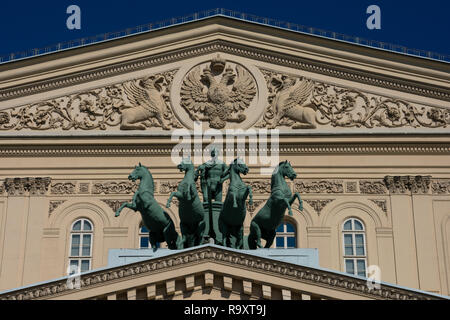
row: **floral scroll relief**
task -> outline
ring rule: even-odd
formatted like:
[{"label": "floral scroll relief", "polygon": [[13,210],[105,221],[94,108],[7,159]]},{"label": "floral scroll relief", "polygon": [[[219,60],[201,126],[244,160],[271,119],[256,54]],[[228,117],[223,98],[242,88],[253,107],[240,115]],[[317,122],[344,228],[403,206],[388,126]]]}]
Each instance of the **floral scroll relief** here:
[{"label": "floral scroll relief", "polygon": [[[280,126],[286,126],[295,129],[306,129],[321,126],[344,127],[363,127],[368,128],[383,127],[387,128],[414,127],[438,128],[445,127],[450,124],[450,109],[418,105],[404,100],[365,93],[355,89],[340,87],[333,85],[310,80],[300,77],[294,77],[262,69],[269,91],[268,104],[264,116],[256,126],[274,128]],[[315,117],[311,117],[313,111]]]},{"label": "floral scroll relief", "polygon": [[[105,130],[109,127],[119,127],[124,130],[129,129],[126,125],[137,123],[141,126],[135,129],[143,129],[151,127],[180,128],[181,126],[175,119],[169,100],[170,88],[176,69],[147,77],[105,87],[81,92],[67,96],[0,111],[0,130],[54,130],[58,129],[67,130]],[[149,99],[155,102],[158,108],[148,106],[148,117],[143,119],[138,116],[144,113],[137,109],[144,109]],[[123,115],[127,115],[126,122]]]}]

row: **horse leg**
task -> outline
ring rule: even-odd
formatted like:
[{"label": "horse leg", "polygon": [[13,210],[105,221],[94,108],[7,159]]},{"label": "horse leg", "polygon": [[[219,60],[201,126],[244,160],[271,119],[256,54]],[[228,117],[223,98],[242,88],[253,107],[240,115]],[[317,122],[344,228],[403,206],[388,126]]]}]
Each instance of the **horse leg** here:
[{"label": "horse leg", "polygon": [[250,228],[250,232],[248,240],[249,244],[249,248],[252,249],[260,248],[262,247],[261,242],[261,230],[259,226],[253,221],[252,220]]},{"label": "horse leg", "polygon": [[165,227],[163,231],[164,237],[168,245],[169,249],[175,250],[181,248],[182,244],[181,243],[181,239],[176,231],[174,226],[173,221],[170,221],[168,225]]},{"label": "horse leg", "polygon": [[180,223],[181,239],[180,243],[181,243],[182,248],[188,248],[189,246],[189,244],[187,242],[187,231],[186,227],[184,223]]},{"label": "horse leg", "polygon": [[236,248],[239,249],[243,249],[243,228],[244,230],[243,226],[240,226],[238,231],[237,234]]},{"label": "horse leg", "polygon": [[274,239],[276,235],[276,231],[274,230],[269,232],[266,242],[265,248],[270,248],[272,246]]},{"label": "horse leg", "polygon": [[136,201],[138,193],[136,192],[134,195],[131,203],[127,202],[123,203],[117,211],[116,210],[115,217],[118,217],[123,209],[126,207],[131,209],[135,211],[136,211],[137,208]]},{"label": "horse leg", "polygon": [[289,198],[285,198],[283,199],[285,203],[286,204],[289,211],[288,211],[290,216],[293,216],[292,209],[290,204],[290,200],[287,199]]},{"label": "horse leg", "polygon": [[299,193],[297,192],[296,192],[293,197],[291,204],[292,204],[295,199],[293,198],[296,197],[298,199],[299,203],[299,210],[302,211],[303,211],[303,200],[301,198]]},{"label": "horse leg", "polygon": [[218,225],[219,223],[219,230],[222,235],[222,243],[217,243],[228,247],[229,247],[229,231],[227,226],[223,221],[223,220],[219,218]]},{"label": "horse leg", "polygon": [[244,199],[246,199],[248,195],[249,197],[249,205],[252,206],[253,204],[253,195],[251,186],[247,186],[246,192],[244,196]]},{"label": "horse leg", "polygon": [[230,242],[230,246],[231,248],[235,248],[236,250],[237,246],[237,237],[232,233],[230,233],[230,238],[229,236]]},{"label": "horse leg", "polygon": [[149,241],[154,252],[158,251],[157,250],[158,241],[157,243],[157,237],[156,233],[150,231],[149,234]]},{"label": "horse leg", "polygon": [[199,245],[202,243],[205,231],[205,222],[203,219],[198,225],[197,229],[196,234],[195,246]]},{"label": "horse leg", "polygon": [[233,199],[233,208],[237,208],[238,206],[237,201],[237,197],[236,193],[232,192],[231,191],[231,195]]},{"label": "horse leg", "polygon": [[182,194],[180,192],[176,191],[177,192],[172,192],[169,197],[166,205],[166,208],[170,208],[170,206],[173,196],[176,196],[178,199],[182,198]]}]

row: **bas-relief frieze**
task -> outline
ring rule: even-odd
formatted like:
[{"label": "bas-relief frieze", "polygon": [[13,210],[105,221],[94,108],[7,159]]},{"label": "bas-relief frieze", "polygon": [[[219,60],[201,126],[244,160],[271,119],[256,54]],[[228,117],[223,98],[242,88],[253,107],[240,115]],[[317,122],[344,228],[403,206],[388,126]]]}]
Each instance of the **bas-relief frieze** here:
[{"label": "bas-relief frieze", "polygon": [[[196,120],[208,123],[211,128],[220,129],[232,127],[236,123],[244,127],[276,128],[287,127],[293,130],[299,129],[338,128],[363,128],[369,130],[376,127],[393,128],[407,127],[416,128],[445,128],[450,122],[450,109],[419,105],[404,100],[367,93],[353,88],[342,87],[297,76],[259,68],[247,63],[240,63],[222,58],[219,53],[215,58],[209,59],[186,70],[176,69],[149,75],[145,77],[61,97],[0,111],[0,131],[56,131],[79,131],[106,130],[111,127],[121,130],[145,130],[157,128],[164,131],[189,126],[186,121],[186,116],[191,122]],[[177,72],[184,72],[180,76],[176,76]],[[262,90],[269,93],[263,95]]]},{"label": "bas-relief frieze", "polygon": [[393,128],[406,127],[416,128],[421,127],[431,128],[446,127],[450,122],[450,109],[430,107],[416,105],[403,100],[369,94],[356,89],[342,87],[315,81],[301,77],[292,76],[267,70],[261,69],[266,80],[269,91],[268,105],[262,120],[255,126],[262,127],[275,128],[281,126],[285,126],[295,129],[314,129],[320,126],[345,127],[362,127],[370,129],[377,127]]},{"label": "bas-relief frieze", "polygon": [[151,127],[161,127],[166,130],[182,127],[174,118],[169,102],[170,86],[175,70],[162,73],[105,87],[82,92],[68,96],[53,99],[8,110],[0,111],[0,130],[13,130],[18,131],[26,129],[43,131],[60,129],[64,131],[73,130],[106,130],[107,128],[118,127],[122,130],[139,129],[145,129]]}]

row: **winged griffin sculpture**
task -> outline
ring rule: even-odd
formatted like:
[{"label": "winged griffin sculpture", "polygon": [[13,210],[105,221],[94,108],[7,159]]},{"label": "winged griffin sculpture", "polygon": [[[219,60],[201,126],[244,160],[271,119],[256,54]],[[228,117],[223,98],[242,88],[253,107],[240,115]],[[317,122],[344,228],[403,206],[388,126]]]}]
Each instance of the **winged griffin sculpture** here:
[{"label": "winged griffin sculpture", "polygon": [[314,87],[314,83],[303,78],[297,79],[292,77],[284,76],[280,78],[272,76],[271,83],[274,87],[275,94],[271,103],[272,110],[275,114],[273,119],[268,127],[273,129],[280,125],[280,121],[285,117],[295,122],[292,126],[293,129],[313,129],[317,127],[316,116],[316,107],[310,97]]},{"label": "winged griffin sculpture", "polygon": [[218,56],[212,60],[211,65],[202,70],[199,65],[189,73],[184,80],[181,89],[181,104],[189,114],[190,118],[195,121],[208,121],[211,128],[221,129],[225,127],[227,122],[234,122],[241,123],[247,118],[243,113],[249,106],[254,98],[256,93],[256,84],[253,78],[247,70],[237,64],[234,70],[231,66],[226,67],[226,61]]},{"label": "winged griffin sculpture", "polygon": [[124,85],[124,90],[132,106],[126,106],[122,112],[121,124],[120,128],[123,130],[143,130],[147,128],[143,123],[155,117],[164,130],[170,130],[170,126],[168,125],[164,116],[167,112],[167,107],[160,91],[162,89],[161,84],[164,80],[164,76],[150,76],[137,82],[137,84],[133,81],[126,85]]}]

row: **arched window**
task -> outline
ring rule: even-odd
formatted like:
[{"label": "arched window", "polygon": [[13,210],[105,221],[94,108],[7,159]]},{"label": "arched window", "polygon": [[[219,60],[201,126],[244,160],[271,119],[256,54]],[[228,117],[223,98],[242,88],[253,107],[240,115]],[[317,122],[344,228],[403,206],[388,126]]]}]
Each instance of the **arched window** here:
[{"label": "arched window", "polygon": [[[151,248],[151,245],[149,239],[149,230],[141,223],[140,227],[139,228],[139,248]],[[160,246],[159,242],[157,245],[158,249]]]},{"label": "arched window", "polygon": [[70,269],[70,274],[83,272],[87,271],[91,269],[92,261],[93,226],[92,223],[86,219],[79,219],[73,223],[71,228],[70,243],[69,263]]},{"label": "arched window", "polygon": [[296,248],[296,230],[295,226],[291,223],[287,221],[283,221],[281,225],[276,229],[276,233],[275,244],[276,248]]},{"label": "arched window", "polygon": [[364,224],[359,220],[354,218],[350,218],[345,221],[342,228],[345,272],[350,274],[362,276],[366,277],[367,254],[366,250],[366,246],[365,231]]}]

